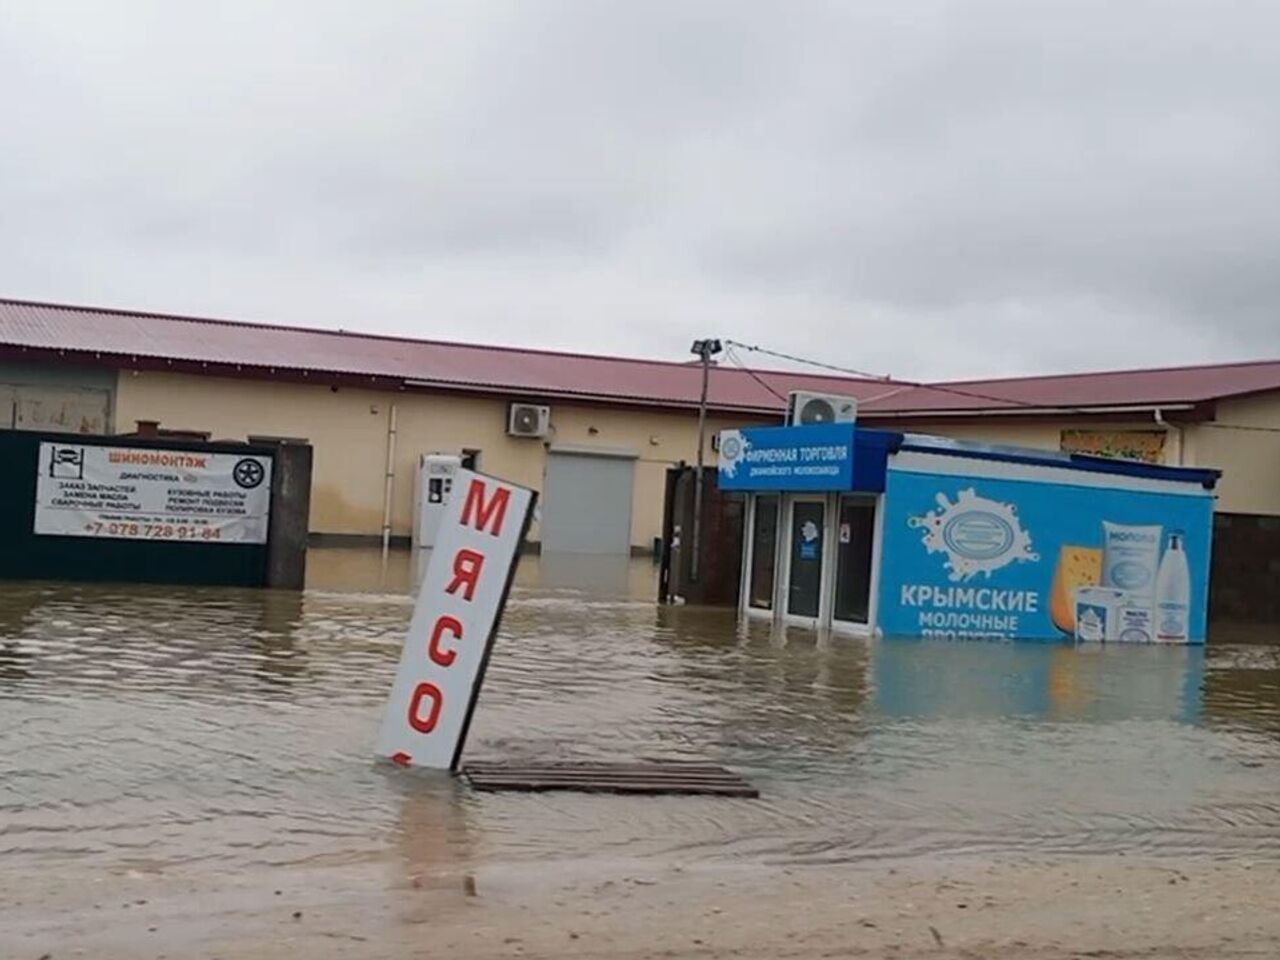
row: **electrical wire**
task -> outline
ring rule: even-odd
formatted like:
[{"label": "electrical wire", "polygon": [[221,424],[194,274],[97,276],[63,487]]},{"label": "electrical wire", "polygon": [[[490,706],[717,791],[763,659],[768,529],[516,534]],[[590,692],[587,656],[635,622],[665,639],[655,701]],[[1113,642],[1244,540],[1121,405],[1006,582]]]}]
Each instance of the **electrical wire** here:
[{"label": "electrical wire", "polygon": [[[946,385],[894,378],[887,375],[879,375],[790,355],[758,346],[727,339],[725,344],[781,359],[855,376],[861,379],[895,384],[894,389],[859,401],[865,403],[884,398],[900,392],[905,388],[916,388],[934,390],[959,396],[1026,408],[1044,408],[1045,404],[982,393]],[[1053,409],[1092,416],[1093,411],[1078,407],[1058,407]]]},{"label": "electrical wire", "polygon": [[785,404],[789,403],[789,398],[780,393],[772,387],[738,357],[731,343],[726,345],[726,357],[767,391]]},{"label": "electrical wire", "polygon": [[876,380],[888,382],[907,382],[905,381],[894,381],[890,376],[874,374],[863,371],[790,355],[758,346],[752,345],[729,339],[722,341],[729,346],[742,348],[749,351],[763,353],[777,358],[850,375],[863,379]]},{"label": "electrical wire", "polygon": [[[894,378],[804,358],[726,338],[722,341],[726,347],[726,356],[772,395],[785,403],[789,400],[766,382],[736,355],[735,347],[789,361],[849,375],[862,379],[895,384],[893,389],[859,400],[861,405],[894,395],[908,389],[919,388],[954,394],[959,396],[996,402],[1000,404],[1026,408],[1045,408],[1045,404],[996,396],[949,386]],[[1193,425],[1217,429],[1226,429],[1280,434],[1280,427],[1233,424],[1205,421]],[[1097,412],[1080,406],[1053,407],[1063,412],[1092,417]]]},{"label": "electrical wire", "polygon": [[[728,354],[733,361],[776,397],[786,400],[740,360],[732,351],[736,347],[789,361],[854,376],[862,379],[896,384],[893,389],[858,400],[860,404],[867,404],[915,388],[931,390],[1018,407],[1044,409],[1045,404],[992,395],[947,385],[894,378],[804,358],[729,339],[724,339]],[[1216,429],[1226,429],[1280,434],[1280,427],[1232,424],[1204,421],[1193,425]],[[1052,405],[1054,410],[1084,416],[1093,416],[1098,412],[1085,407]]]}]

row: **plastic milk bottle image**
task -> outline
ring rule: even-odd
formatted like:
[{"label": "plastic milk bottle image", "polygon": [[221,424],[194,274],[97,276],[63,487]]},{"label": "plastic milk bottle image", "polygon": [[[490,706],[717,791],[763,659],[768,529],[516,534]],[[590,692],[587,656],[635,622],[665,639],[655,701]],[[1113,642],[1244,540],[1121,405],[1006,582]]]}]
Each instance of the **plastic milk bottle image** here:
[{"label": "plastic milk bottle image", "polygon": [[1182,531],[1171,531],[1169,542],[1159,566],[1156,584],[1156,639],[1161,642],[1187,642],[1189,626],[1190,582],[1187,558],[1184,547],[1184,535]]}]

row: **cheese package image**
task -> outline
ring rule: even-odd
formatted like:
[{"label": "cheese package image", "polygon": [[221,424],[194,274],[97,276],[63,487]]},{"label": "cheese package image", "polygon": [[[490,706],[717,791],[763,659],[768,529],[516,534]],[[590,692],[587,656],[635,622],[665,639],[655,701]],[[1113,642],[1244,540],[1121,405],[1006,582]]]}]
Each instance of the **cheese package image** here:
[{"label": "cheese package image", "polygon": [[1051,619],[1055,626],[1067,636],[1074,636],[1076,628],[1076,592],[1078,588],[1100,585],[1102,576],[1102,549],[1070,544],[1064,544],[1060,549],[1051,587],[1050,604]]}]

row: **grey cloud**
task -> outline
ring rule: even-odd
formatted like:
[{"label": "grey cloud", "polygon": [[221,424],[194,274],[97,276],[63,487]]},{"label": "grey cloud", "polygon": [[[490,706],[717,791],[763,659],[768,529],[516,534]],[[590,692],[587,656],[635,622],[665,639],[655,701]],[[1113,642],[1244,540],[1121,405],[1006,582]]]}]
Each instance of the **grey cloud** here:
[{"label": "grey cloud", "polygon": [[1247,357],[1280,353],[1280,108],[1275,100],[1279,13],[1266,3],[947,2],[646,4],[544,3],[221,4],[196,16],[183,4],[71,5],[9,3],[0,23],[0,108],[13,120],[0,166],[0,291],[7,294],[321,325],[683,358],[690,338],[710,332],[901,376],[960,376]]}]

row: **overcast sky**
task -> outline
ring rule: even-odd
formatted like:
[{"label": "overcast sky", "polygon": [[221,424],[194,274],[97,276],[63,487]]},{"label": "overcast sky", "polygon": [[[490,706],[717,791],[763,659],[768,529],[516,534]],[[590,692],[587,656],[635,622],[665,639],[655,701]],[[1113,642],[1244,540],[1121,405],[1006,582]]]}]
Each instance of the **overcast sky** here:
[{"label": "overcast sky", "polygon": [[6,0],[0,7],[0,294],[272,322],[685,359],[692,337],[714,334],[898,377],[943,378],[1280,356],[1280,4],[1223,0],[1021,0],[832,2],[497,2],[87,2]]}]

